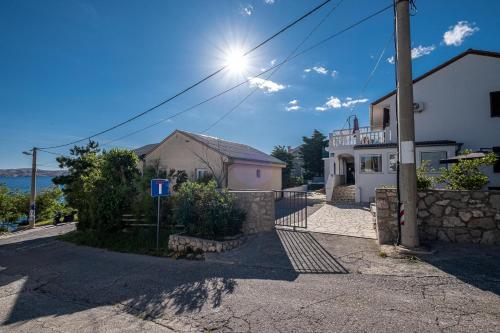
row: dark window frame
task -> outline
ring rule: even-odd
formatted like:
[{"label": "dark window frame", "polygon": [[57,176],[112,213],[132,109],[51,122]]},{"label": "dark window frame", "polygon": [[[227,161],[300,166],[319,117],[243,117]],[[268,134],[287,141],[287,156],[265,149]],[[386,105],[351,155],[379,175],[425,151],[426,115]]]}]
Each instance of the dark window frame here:
[{"label": "dark window frame", "polygon": [[500,91],[494,91],[490,92],[490,113],[491,117],[500,117]]}]

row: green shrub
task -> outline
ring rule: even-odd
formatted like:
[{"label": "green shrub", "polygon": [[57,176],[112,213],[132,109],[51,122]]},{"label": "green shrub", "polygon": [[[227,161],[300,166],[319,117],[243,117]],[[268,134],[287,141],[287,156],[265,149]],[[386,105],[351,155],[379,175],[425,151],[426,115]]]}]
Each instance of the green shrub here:
[{"label": "green shrub", "polygon": [[416,167],[417,183],[417,189],[420,191],[429,189],[433,187],[435,182],[434,181],[435,179],[427,174],[430,170],[428,161],[423,161],[421,165],[417,168]]},{"label": "green shrub", "polygon": [[[448,169],[442,169],[442,173],[438,180],[440,182],[445,184],[449,189],[456,190],[479,190],[485,186],[489,181],[488,176],[483,173],[479,168],[483,166],[494,165],[497,158],[494,153],[488,153],[482,158],[467,160],[461,160],[454,164]],[[466,150],[461,154],[467,154],[471,152],[470,150]]]},{"label": "green shrub", "polygon": [[217,185],[215,181],[211,181],[207,184],[203,184],[189,181],[182,185],[178,192],[172,197],[173,203],[173,218],[176,224],[182,224],[189,235],[205,238],[213,239],[217,239],[238,234],[241,230],[242,224],[246,216],[245,212],[235,206],[235,197],[226,191],[217,190]]}]

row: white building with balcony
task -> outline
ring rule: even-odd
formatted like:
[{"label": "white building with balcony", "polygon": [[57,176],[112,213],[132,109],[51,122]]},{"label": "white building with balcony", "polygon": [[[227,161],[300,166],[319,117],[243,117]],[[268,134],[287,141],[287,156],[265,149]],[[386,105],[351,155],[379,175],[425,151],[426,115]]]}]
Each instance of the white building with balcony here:
[{"label": "white building with balcony", "polygon": [[[440,160],[455,156],[460,150],[469,149],[476,151],[494,151],[500,154],[500,53],[469,49],[417,78],[413,81],[415,130],[416,135],[415,150],[417,167],[424,161],[428,161],[430,167],[436,170],[447,165],[440,164]],[[339,201],[372,202],[376,187],[396,184],[397,150],[396,92],[393,91],[370,104],[370,126],[353,129],[336,130],[329,134],[329,157],[325,159],[325,176],[327,200]],[[493,167],[484,168],[490,179],[489,188],[500,188],[500,161]]]}]

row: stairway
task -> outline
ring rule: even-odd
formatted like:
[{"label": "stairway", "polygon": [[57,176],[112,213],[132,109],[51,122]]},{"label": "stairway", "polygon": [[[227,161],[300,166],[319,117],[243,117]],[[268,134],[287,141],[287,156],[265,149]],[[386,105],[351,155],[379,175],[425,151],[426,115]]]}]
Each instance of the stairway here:
[{"label": "stairway", "polygon": [[356,192],[356,186],[354,185],[337,185],[333,190],[332,198],[332,202],[355,202]]}]

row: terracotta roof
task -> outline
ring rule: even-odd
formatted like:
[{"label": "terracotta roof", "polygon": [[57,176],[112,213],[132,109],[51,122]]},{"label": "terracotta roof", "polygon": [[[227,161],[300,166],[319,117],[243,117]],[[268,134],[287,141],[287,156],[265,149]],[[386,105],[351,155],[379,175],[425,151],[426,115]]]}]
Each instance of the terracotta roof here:
[{"label": "terracotta roof", "polygon": [[[437,66],[425,73],[419,76],[413,80],[414,84],[420,81],[438,71],[459,60],[467,55],[471,54],[491,57],[500,58],[500,53],[496,52],[480,50],[472,49],[468,49],[460,54]],[[383,101],[397,92],[394,90],[389,93],[379,98],[370,104],[375,105]]]}]

